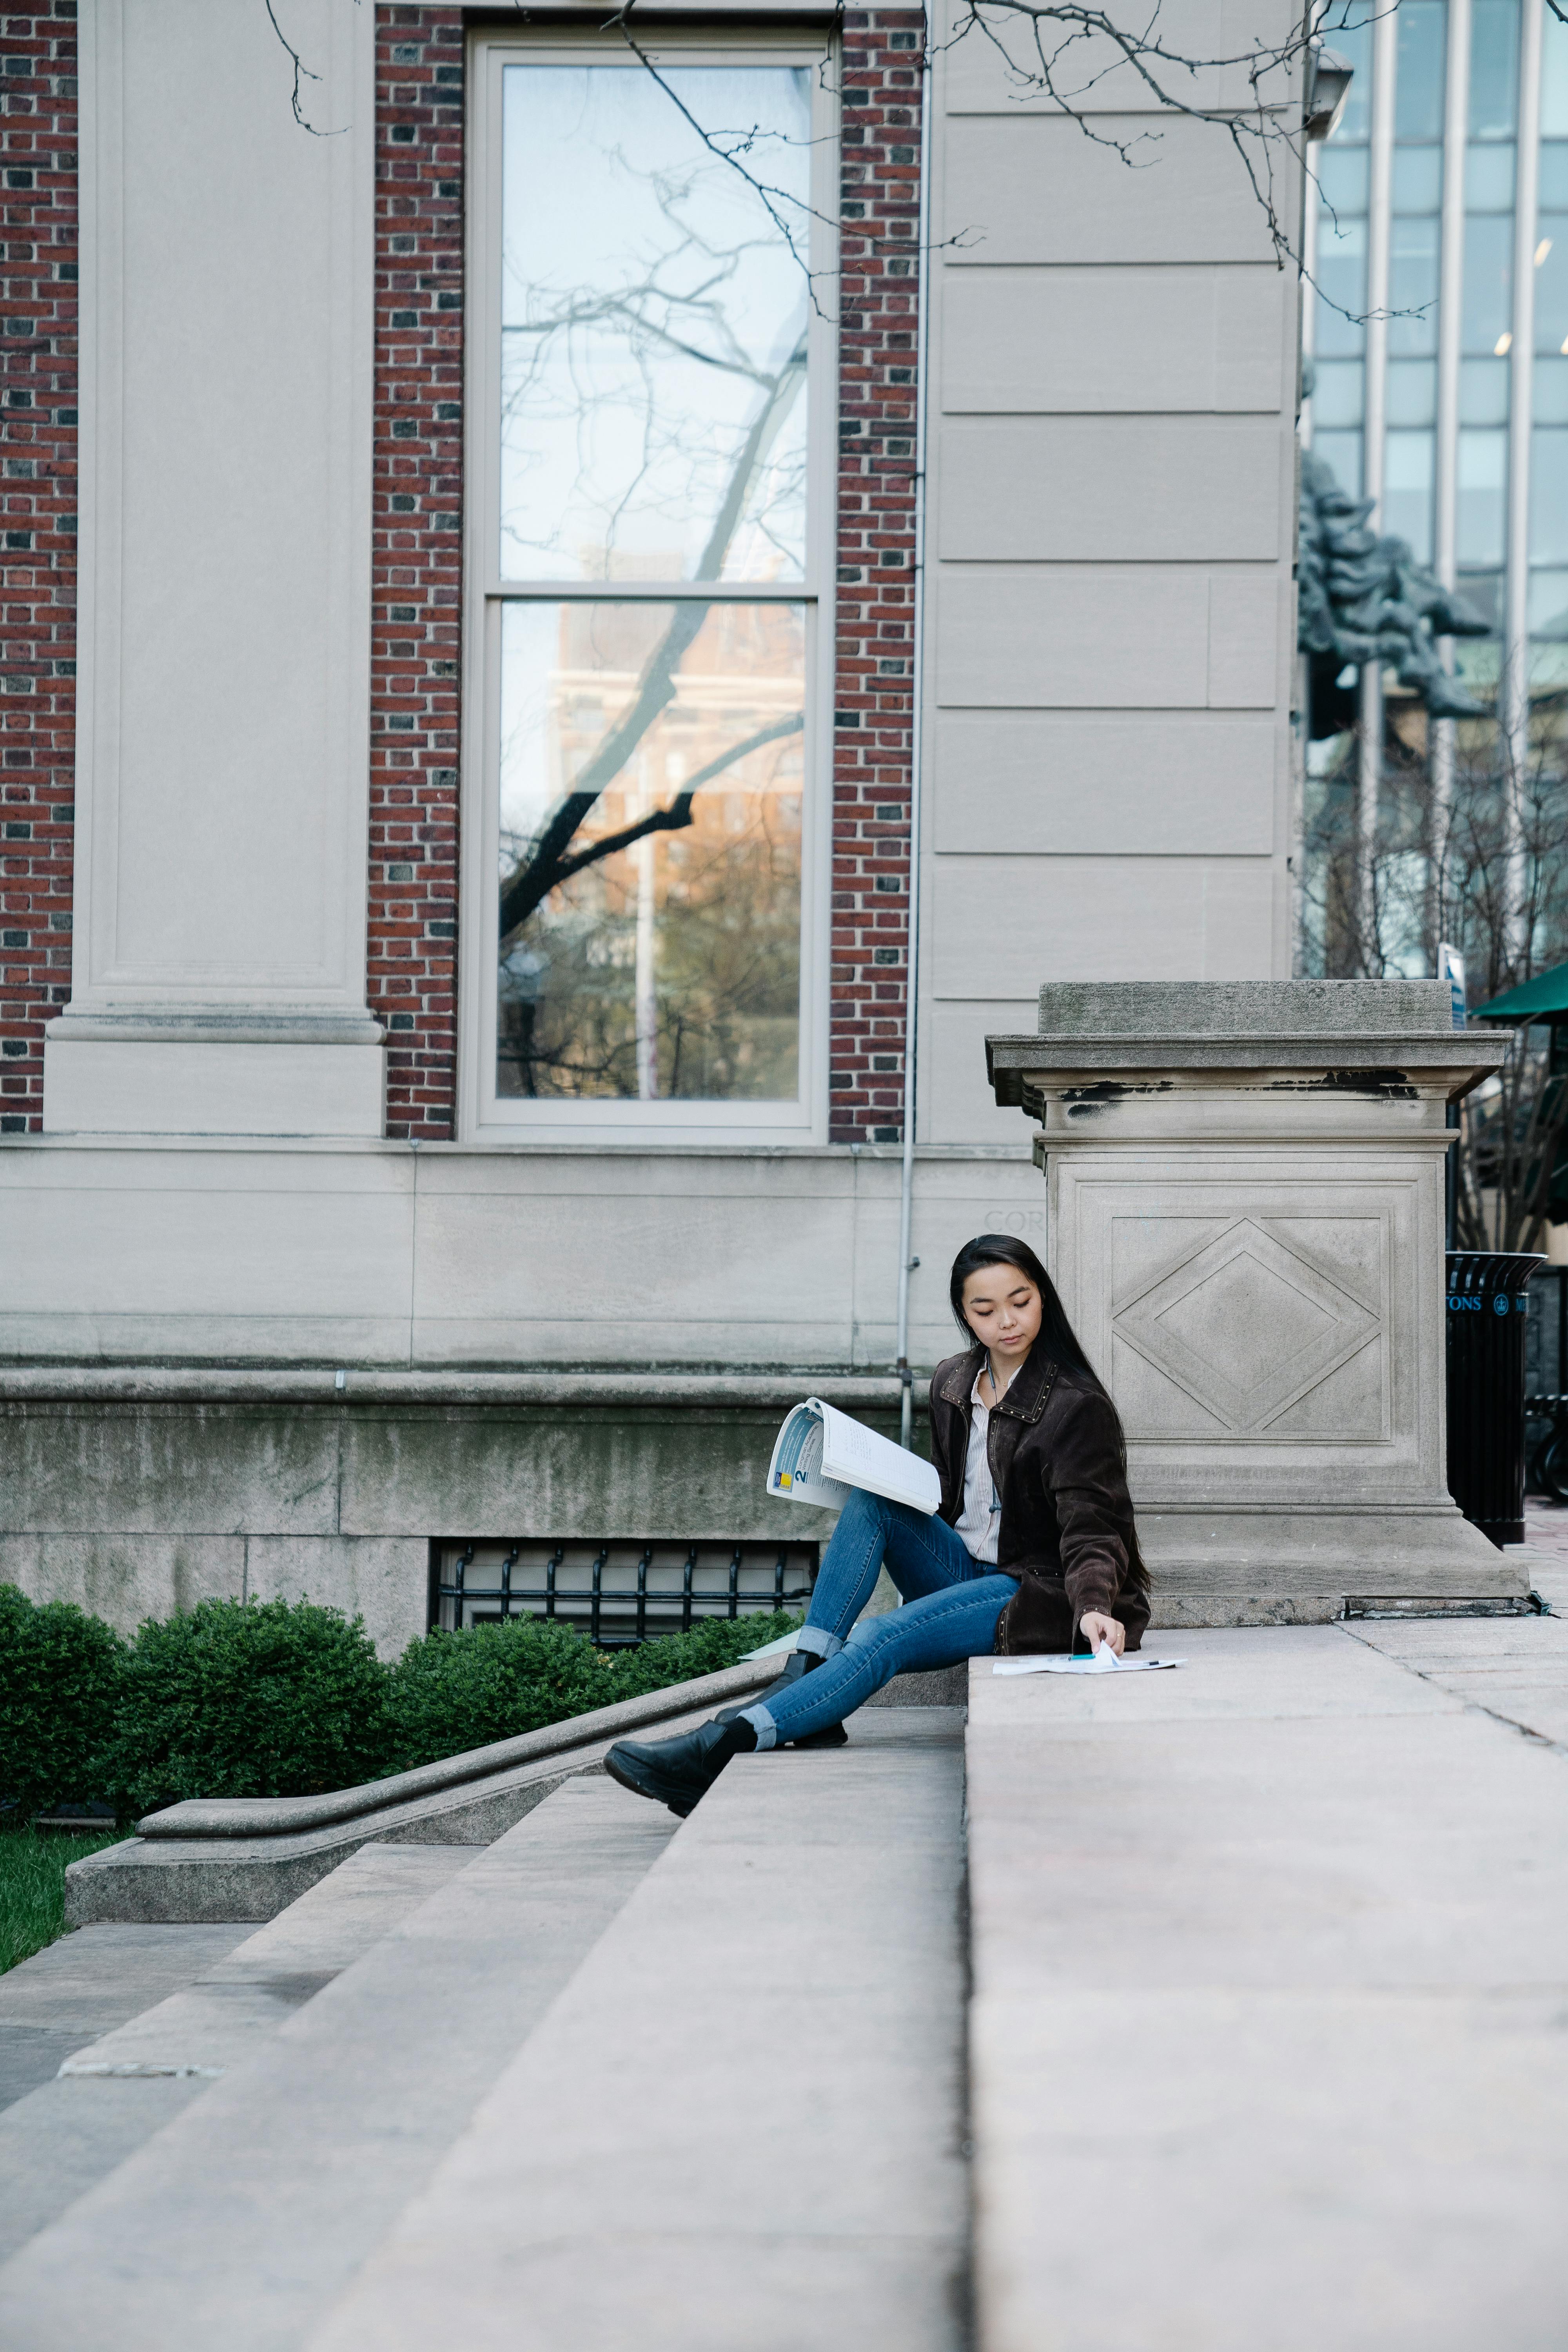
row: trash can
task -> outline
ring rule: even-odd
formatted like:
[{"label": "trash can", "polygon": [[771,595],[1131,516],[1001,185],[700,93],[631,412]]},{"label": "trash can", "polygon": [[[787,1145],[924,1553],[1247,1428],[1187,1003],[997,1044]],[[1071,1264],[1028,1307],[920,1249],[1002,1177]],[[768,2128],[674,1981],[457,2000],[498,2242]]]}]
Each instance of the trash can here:
[{"label": "trash can", "polygon": [[1528,1283],[1537,1268],[1547,1262],[1542,1255],[1459,1251],[1447,1253],[1447,1478],[1450,1492],[1466,1517],[1498,1546],[1524,1541],[1525,1412],[1525,1345]]}]

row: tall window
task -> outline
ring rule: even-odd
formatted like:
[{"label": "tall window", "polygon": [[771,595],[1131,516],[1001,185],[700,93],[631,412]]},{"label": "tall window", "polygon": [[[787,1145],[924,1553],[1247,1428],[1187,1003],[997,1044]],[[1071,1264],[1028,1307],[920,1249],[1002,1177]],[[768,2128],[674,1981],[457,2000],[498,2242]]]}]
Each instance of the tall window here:
[{"label": "tall window", "polygon": [[485,936],[468,963],[473,1124],[532,1131],[804,1129],[813,1121],[809,930],[815,885],[818,570],[831,532],[817,410],[830,383],[832,278],[822,232],[833,128],[822,54],[764,41],[725,51],[661,41],[651,71],[616,37],[567,47],[497,37],[479,44],[477,140],[487,200],[470,279],[489,314],[471,350],[470,408],[478,422],[469,495],[472,636],[482,640],[485,729],[481,856],[468,864],[465,934]]}]

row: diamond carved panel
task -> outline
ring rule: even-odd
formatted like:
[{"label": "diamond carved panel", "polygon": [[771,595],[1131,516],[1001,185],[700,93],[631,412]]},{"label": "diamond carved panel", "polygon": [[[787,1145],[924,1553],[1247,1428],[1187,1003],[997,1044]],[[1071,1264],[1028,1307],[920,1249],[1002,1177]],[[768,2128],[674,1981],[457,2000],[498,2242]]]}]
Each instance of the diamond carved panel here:
[{"label": "diamond carved panel", "polygon": [[1258,1435],[1381,1336],[1382,1318],[1352,1294],[1331,1268],[1251,1218],[1237,1221],[1206,1244],[1163,1268],[1113,1307],[1111,1332],[1221,1424],[1231,1436]]}]

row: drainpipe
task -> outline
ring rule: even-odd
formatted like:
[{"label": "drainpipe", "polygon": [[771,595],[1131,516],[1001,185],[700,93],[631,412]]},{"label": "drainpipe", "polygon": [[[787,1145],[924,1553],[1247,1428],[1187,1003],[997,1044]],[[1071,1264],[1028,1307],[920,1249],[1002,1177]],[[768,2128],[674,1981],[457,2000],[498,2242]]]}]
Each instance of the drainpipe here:
[{"label": "drainpipe", "polygon": [[900,1385],[900,1443],[910,1446],[912,1419],[912,1377],[909,1363],[910,1276],[917,1261],[911,1255],[919,989],[919,930],[923,719],[931,234],[931,161],[933,82],[930,16],[921,31],[921,125],[917,264],[915,495],[913,583],[908,947],[897,1325],[898,1370]]}]

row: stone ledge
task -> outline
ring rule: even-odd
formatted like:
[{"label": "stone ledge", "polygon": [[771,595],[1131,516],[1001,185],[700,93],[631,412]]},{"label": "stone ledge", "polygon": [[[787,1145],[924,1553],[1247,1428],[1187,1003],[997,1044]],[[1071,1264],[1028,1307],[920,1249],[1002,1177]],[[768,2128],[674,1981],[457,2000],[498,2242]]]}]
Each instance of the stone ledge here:
[{"label": "stone ledge", "polygon": [[[177,1367],[153,1364],[60,1365],[0,1365],[0,1406],[9,1403],[344,1404],[499,1405],[550,1406],[591,1404],[787,1409],[810,1393],[847,1409],[897,1409],[902,1393],[895,1374],[793,1371],[726,1374],[630,1371],[398,1370],[305,1366],[279,1370]],[[926,1408],[925,1381],[916,1379],[917,1412]]]}]

